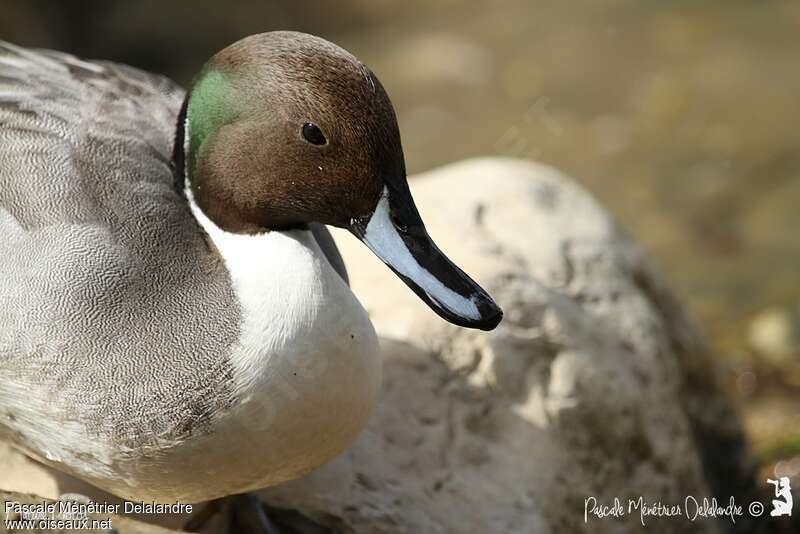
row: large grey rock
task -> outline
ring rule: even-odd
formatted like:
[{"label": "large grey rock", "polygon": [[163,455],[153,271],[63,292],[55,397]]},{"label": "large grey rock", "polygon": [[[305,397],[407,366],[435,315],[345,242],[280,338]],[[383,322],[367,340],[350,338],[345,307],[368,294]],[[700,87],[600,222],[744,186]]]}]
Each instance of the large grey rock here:
[{"label": "large grey rock", "polygon": [[[367,429],[347,452],[306,478],[261,492],[270,505],[294,510],[345,533],[616,533],[641,532],[640,517],[636,512],[620,519],[584,519],[585,501],[592,496],[601,504],[642,496],[646,502],[682,503],[685,497],[749,498],[752,484],[737,418],[715,384],[706,349],[685,314],[663,287],[644,254],[582,188],[550,168],[516,160],[484,159],[462,162],[413,178],[412,190],[431,234],[451,258],[491,291],[507,313],[504,323],[491,334],[461,329],[441,321],[353,237],[337,232],[355,291],[370,313],[382,340],[385,363],[383,395]],[[40,467],[10,451],[4,455],[14,490],[36,491],[51,497],[63,491],[82,491],[80,487],[42,474]],[[649,518],[652,532],[723,532],[729,523],[705,520],[688,523],[678,518]],[[736,528],[751,531],[742,518]]]},{"label": "large grey rock", "polygon": [[[455,262],[486,286],[505,309],[506,319],[495,332],[483,333],[456,328],[439,320],[361,246],[347,235],[336,234],[351,273],[351,282],[384,339],[385,377],[383,398],[367,430],[347,453],[307,478],[263,492],[270,502],[334,520],[345,531],[362,533],[482,533],[641,532],[638,512],[619,519],[584,519],[585,498],[595,497],[600,504],[642,496],[646,502],[681,503],[688,494],[700,499],[717,495],[725,505],[730,494],[745,495],[750,489],[743,442],[736,417],[714,383],[709,358],[694,328],[662,285],[644,254],[582,188],[548,167],[513,160],[487,159],[462,162],[414,178],[411,188],[430,233]],[[653,532],[721,532],[726,524],[708,520],[690,523],[674,518],[648,519]]]}]

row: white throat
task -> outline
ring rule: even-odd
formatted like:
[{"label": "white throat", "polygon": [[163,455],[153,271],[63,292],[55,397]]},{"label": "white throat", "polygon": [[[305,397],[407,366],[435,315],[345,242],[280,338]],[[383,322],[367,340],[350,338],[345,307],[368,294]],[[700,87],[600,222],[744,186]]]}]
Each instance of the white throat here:
[{"label": "white throat", "polygon": [[346,310],[361,315],[365,313],[348,287],[329,264],[312,233],[308,230],[272,231],[259,234],[238,234],[226,232],[209,219],[196,202],[188,183],[185,193],[193,215],[219,251],[231,278],[241,309],[243,323],[240,344],[236,355],[246,367],[259,360],[274,357],[274,353],[287,350],[286,343],[300,343],[295,337],[309,334],[309,330],[322,315],[327,315],[325,308],[339,308],[345,305]]},{"label": "white throat", "polygon": [[[187,186],[186,195],[193,214],[219,251],[231,278],[241,309],[242,328],[238,345],[231,356],[234,367],[236,389],[257,414],[249,426],[266,430],[272,422],[264,413],[278,411],[289,414],[295,408],[308,411],[307,403],[357,404],[363,407],[352,414],[357,418],[364,418],[364,408],[372,405],[380,380],[380,360],[376,334],[366,312],[345,283],[328,262],[311,232],[307,230],[273,231],[255,235],[232,234],[221,229],[202,212]],[[348,419],[348,413],[343,411],[336,416]],[[296,424],[304,424],[300,417]],[[354,387],[353,381],[362,382]]]}]

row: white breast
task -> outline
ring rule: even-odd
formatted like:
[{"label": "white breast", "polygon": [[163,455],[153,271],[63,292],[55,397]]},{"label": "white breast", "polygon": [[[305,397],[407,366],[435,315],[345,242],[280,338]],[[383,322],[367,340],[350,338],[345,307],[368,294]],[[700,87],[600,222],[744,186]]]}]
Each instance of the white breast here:
[{"label": "white breast", "polygon": [[330,266],[310,231],[271,232],[255,236],[230,234],[221,230],[189,199],[194,214],[220,252],[231,277],[242,311],[241,336],[231,355],[234,369],[235,397],[241,402],[216,423],[217,431],[172,457],[172,472],[178,464],[193,474],[191,480],[160,480],[159,498],[201,499],[263,487],[297,477],[322,464],[345,449],[366,424],[380,387],[381,365],[377,338],[368,316],[347,285]]}]

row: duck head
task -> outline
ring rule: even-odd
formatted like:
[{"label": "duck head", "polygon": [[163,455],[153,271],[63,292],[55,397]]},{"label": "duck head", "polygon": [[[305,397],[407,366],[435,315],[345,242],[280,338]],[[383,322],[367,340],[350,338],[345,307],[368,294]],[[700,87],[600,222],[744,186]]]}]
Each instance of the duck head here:
[{"label": "duck head", "polygon": [[194,82],[179,118],[175,158],[179,179],[188,178],[187,188],[203,213],[225,232],[251,234],[302,228],[313,222],[347,229],[375,253],[396,274],[441,317],[460,326],[490,330],[499,324],[503,313],[486,292],[441,252],[427,233],[409,190],[398,126],[392,104],[376,76],[348,52],[320,38],[293,32],[274,32],[250,36],[221,51],[208,62]]}]

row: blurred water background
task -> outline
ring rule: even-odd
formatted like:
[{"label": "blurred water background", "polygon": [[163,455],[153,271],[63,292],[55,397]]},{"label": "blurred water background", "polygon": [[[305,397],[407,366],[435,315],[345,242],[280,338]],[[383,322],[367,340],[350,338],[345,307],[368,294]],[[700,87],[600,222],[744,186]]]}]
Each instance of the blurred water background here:
[{"label": "blurred water background", "polygon": [[531,158],[549,163],[576,177],[598,197],[654,256],[665,275],[705,330],[719,357],[720,377],[738,401],[764,473],[800,474],[800,237],[800,67],[800,3],[795,0],[577,0],[570,2],[534,2],[530,0],[346,0],[178,1],[70,0],[0,0],[0,37],[22,45],[61,49],[89,58],[111,59],[167,74],[185,85],[211,54],[246,34],[277,29],[294,29],[321,35],[353,51],[379,75],[397,107],[409,169],[412,173],[471,156],[494,154]]}]

